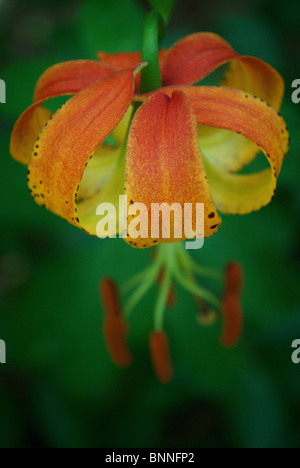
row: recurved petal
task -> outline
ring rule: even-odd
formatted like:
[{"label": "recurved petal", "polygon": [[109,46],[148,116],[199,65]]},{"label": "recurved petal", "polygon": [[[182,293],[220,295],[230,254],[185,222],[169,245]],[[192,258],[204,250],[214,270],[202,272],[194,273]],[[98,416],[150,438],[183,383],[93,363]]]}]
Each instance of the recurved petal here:
[{"label": "recurved petal", "polygon": [[[60,109],[54,114],[53,118],[44,129],[36,142],[32,159],[29,166],[29,187],[36,202],[64,218],[74,225],[85,229],[85,225],[80,221],[76,203],[81,180],[89,160],[99,146],[107,137],[121,120],[125,114],[131,102],[134,90],[134,74],[136,70],[126,70],[114,74],[102,80],[97,81],[73,97]],[[94,234],[96,230],[96,205],[94,211]]]},{"label": "recurved petal", "polygon": [[34,98],[34,104],[27,109],[20,117],[15,125],[11,136],[10,151],[12,156],[21,163],[27,165],[31,158],[34,144],[39,134],[51,116],[51,113],[41,105],[45,100],[55,97],[74,94],[80,91],[95,81],[108,76],[113,73],[113,69],[107,65],[95,61],[85,60],[78,60],[61,63],[53,66],[46,70],[39,80],[36,86]]},{"label": "recurved petal", "polygon": [[89,162],[84,173],[80,186],[77,199],[81,209],[83,205],[94,198],[98,194],[102,192],[112,178],[115,172],[121,150],[119,147],[114,147],[103,143],[95,152],[92,158]]},{"label": "recurved petal", "polygon": [[[242,56],[233,51],[229,44],[217,35],[209,33],[199,33],[188,36],[177,43],[169,51],[165,59],[162,72],[164,85],[189,84],[199,81],[221,65],[229,62],[229,68],[225,75],[221,85],[239,89],[262,99],[279,111],[284,91],[284,82],[279,73],[267,63],[257,58],[248,56]],[[226,131],[208,129],[201,127],[199,131],[200,142],[203,153],[218,166],[227,170],[236,172],[250,162],[257,155],[257,147],[242,137]]]},{"label": "recurved petal", "polygon": [[280,74],[271,66],[265,62],[257,58],[249,56],[240,56],[230,61],[230,66],[221,84],[222,86],[236,88],[258,97],[264,100],[278,111],[280,108],[282,102],[284,91],[284,81]]},{"label": "recurved petal", "polygon": [[[174,236],[175,216],[171,223],[170,238],[163,238],[162,232],[162,220],[151,216],[152,205],[165,203],[171,207],[175,202],[180,208],[183,213],[184,204],[191,203],[193,208],[193,220],[196,219],[196,205],[201,203],[205,204],[205,237],[210,236],[216,232],[220,226],[221,221],[213,203],[198,143],[197,122],[191,105],[184,93],[176,91],[169,97],[163,93],[158,93],[145,102],[136,113],[131,125],[128,139],[126,165],[126,194],[128,198],[128,209],[130,214],[130,207],[134,204],[140,203],[145,204],[148,212],[140,212],[141,225],[148,226],[147,233],[149,238],[133,238],[130,232],[130,225],[137,216],[129,216],[129,225],[127,242],[136,247],[150,247],[156,243],[177,241],[185,238],[184,233],[181,238]],[[159,237],[151,236],[153,226],[159,230]]]},{"label": "recurved petal", "polygon": [[113,67],[117,70],[122,70],[136,66],[137,64],[141,62],[141,52],[131,52],[111,53],[107,53],[100,50],[97,54],[98,58],[100,61]]},{"label": "recurved petal", "polygon": [[[97,150],[88,164],[81,181],[77,198],[77,213],[82,225],[87,232],[98,237],[113,237],[123,230],[120,226],[119,222],[120,218],[120,196],[124,195],[125,173],[125,147],[114,148],[108,147],[103,144]],[[96,207],[105,204],[110,204],[111,209],[96,218]],[[122,218],[124,213],[121,213]]]},{"label": "recurved petal", "polygon": [[259,150],[256,144],[248,140],[243,136],[227,130],[217,129],[211,127],[199,126],[199,143],[204,157],[219,168],[232,172],[236,172],[240,170],[254,159]]},{"label": "recurved petal", "polygon": [[162,72],[163,86],[192,84],[198,82],[214,70],[225,63],[229,63],[230,66],[221,84],[225,86],[236,88],[259,97],[266,101],[277,110],[279,110],[282,100],[284,89],[284,83],[280,74],[271,66],[265,62],[257,58],[248,56],[243,56],[234,51],[226,41],[216,34],[203,32],[190,35],[177,42],[167,53],[163,63]]},{"label": "recurved petal", "polygon": [[130,106],[124,117],[118,126],[114,129],[113,134],[114,139],[120,144],[124,144],[123,143],[127,137],[129,127],[132,117],[133,110],[133,106]]},{"label": "recurved petal", "polygon": [[204,32],[190,35],[178,41],[167,53],[163,62],[162,73],[163,84],[166,86],[171,85],[180,85],[196,83],[206,76],[221,65],[234,58],[239,56],[226,41],[216,34]]},{"label": "recurved petal", "polygon": [[[261,60],[254,57],[245,56],[241,56],[230,61],[230,67],[226,74],[222,83],[223,86],[240,89],[248,93],[261,98],[277,110],[281,109],[280,108],[284,92],[284,83],[282,77],[276,70],[266,63]],[[227,170],[236,172],[252,161],[258,151],[258,147],[248,140],[239,135],[227,131],[215,129],[208,129],[199,127],[199,131],[200,145],[204,154],[216,165]]]},{"label": "recurved petal", "polygon": [[[106,53],[101,51],[97,53],[99,60],[115,68],[116,69],[121,70],[133,67],[140,63],[142,59],[141,52],[134,52],[112,53]],[[159,51],[159,61],[161,67],[165,57],[168,49],[163,49]]]},{"label": "recurved petal", "polygon": [[[141,52],[132,52],[112,53],[108,53],[100,51],[97,55],[99,60],[104,63],[108,64],[108,65],[113,67],[117,70],[122,70],[134,67],[142,61],[142,57]],[[159,51],[159,64],[161,69],[166,54],[168,49],[163,49]],[[136,83],[136,88],[139,89],[140,87],[140,74],[138,74],[135,79]]]},{"label": "recurved petal", "polygon": [[251,175],[244,175],[232,174],[216,166],[206,159],[205,164],[214,201],[218,209],[222,212],[232,214],[242,214],[257,210],[268,204],[273,196],[277,183],[277,179],[281,169],[283,161],[289,149],[289,134],[283,118],[268,104],[262,100],[241,91],[229,88],[205,87],[187,87],[186,92],[192,103],[199,124],[232,131],[240,134],[257,145],[257,148],[265,154],[270,165],[270,169]]},{"label": "recurved petal", "polygon": [[[163,88],[163,92],[170,97],[176,89],[185,93],[190,99],[199,125],[227,130],[238,133],[252,142],[265,154],[270,165],[270,169],[251,175],[245,175],[233,174],[218,167],[205,158],[205,166],[215,205],[222,212],[230,214],[245,214],[259,209],[269,203],[273,196],[276,188],[278,176],[281,170],[283,161],[289,149],[289,133],[282,116],[263,100],[242,91],[225,87],[189,86]],[[144,101],[148,96],[136,96],[136,100]],[[149,95],[156,95],[155,91]]]},{"label": "recurved petal", "polygon": [[36,85],[34,96],[34,102],[48,99],[53,96],[71,94],[75,94],[101,78],[105,78],[116,72],[113,67],[106,64],[91,60],[76,60],[74,61],[69,61],[56,64],[46,70],[41,76]]},{"label": "recurved petal", "polygon": [[15,160],[27,166],[31,158],[34,144],[40,132],[51,117],[51,112],[42,105],[33,104],[20,116],[13,129],[10,142],[10,153]]}]

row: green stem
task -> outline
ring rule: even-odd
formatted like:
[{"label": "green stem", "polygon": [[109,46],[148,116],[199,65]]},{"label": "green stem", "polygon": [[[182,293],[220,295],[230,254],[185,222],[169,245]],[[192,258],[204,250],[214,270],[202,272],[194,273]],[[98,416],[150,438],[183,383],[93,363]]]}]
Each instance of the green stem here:
[{"label": "green stem", "polygon": [[163,322],[165,309],[169,293],[170,293],[170,289],[172,285],[170,268],[167,266],[164,271],[164,276],[160,291],[156,305],[154,313],[154,329],[159,332],[163,331]]},{"label": "green stem", "polygon": [[189,277],[188,279],[180,269],[176,261],[173,261],[172,272],[177,281],[181,286],[192,294],[203,299],[207,302],[216,307],[217,309],[221,309],[221,302],[209,291],[201,287],[193,282],[192,283]]},{"label": "green stem", "polygon": [[[163,260],[161,255],[159,255],[154,264],[145,271],[144,274],[138,277],[134,278],[133,283],[138,282],[136,283],[141,285],[136,289],[127,302],[124,309],[125,316],[128,317],[143,297],[155,283],[156,278],[157,278],[162,265]],[[130,290],[131,288],[132,284],[126,285]]]},{"label": "green stem", "polygon": [[184,266],[188,269],[193,271],[195,274],[209,278],[219,281],[223,281],[223,275],[218,272],[218,271],[208,268],[202,267],[203,266],[197,264],[189,255],[183,247],[181,247],[178,251],[178,255],[181,263]]},{"label": "green stem", "polygon": [[144,26],[144,31],[142,49],[142,61],[148,63],[148,65],[141,73],[141,93],[146,93],[161,88],[162,84],[161,76],[159,66],[159,31],[161,20],[160,14],[155,11],[153,11],[147,15]]}]

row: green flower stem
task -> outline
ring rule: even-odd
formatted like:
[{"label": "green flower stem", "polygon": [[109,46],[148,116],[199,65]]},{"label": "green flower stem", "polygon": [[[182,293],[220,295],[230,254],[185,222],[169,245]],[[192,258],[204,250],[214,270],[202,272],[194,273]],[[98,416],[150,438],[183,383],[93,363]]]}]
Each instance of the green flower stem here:
[{"label": "green flower stem", "polygon": [[[139,287],[136,289],[129,299],[124,308],[125,316],[128,317],[143,297],[150,289],[154,284],[158,276],[163,263],[162,255],[159,255],[154,264],[149,268],[141,274],[137,275],[133,280],[136,284],[140,283]],[[125,284],[125,288],[131,288],[131,284]]]},{"label": "green flower stem", "polygon": [[137,305],[141,300],[144,296],[150,289],[153,285],[157,276],[158,272],[155,268],[150,271],[149,270],[147,276],[144,280],[140,285],[134,292],[126,304],[124,309],[125,315],[128,318]]},{"label": "green flower stem", "polygon": [[218,298],[209,291],[197,285],[192,283],[186,278],[181,274],[180,270],[179,270],[176,265],[176,269],[173,272],[176,279],[181,286],[185,289],[192,294],[201,298],[215,307],[219,310],[221,309],[221,303]]},{"label": "green flower stem", "polygon": [[221,303],[217,297],[209,291],[205,289],[194,283],[193,275],[187,275],[187,270],[191,269],[187,266],[183,272],[178,263],[178,258],[180,254],[182,255],[183,246],[180,244],[171,244],[163,247],[168,249],[168,263],[173,274],[178,283],[185,289],[191,293],[203,299],[220,310],[221,308]]},{"label": "green flower stem", "polygon": [[195,262],[186,251],[183,246],[180,243],[178,251],[178,256],[180,260],[180,262],[187,270],[191,270],[197,275],[213,279],[218,281],[222,281],[223,279],[223,275],[217,271],[212,269],[203,267]]},{"label": "green flower stem", "polygon": [[172,284],[172,277],[169,265],[164,270],[164,275],[157,302],[155,307],[154,314],[154,329],[159,332],[163,331],[163,324],[164,314],[168,297]]},{"label": "green flower stem", "polygon": [[142,61],[148,63],[148,66],[141,71],[141,93],[146,93],[161,88],[162,84],[161,76],[159,66],[159,30],[162,19],[159,13],[153,11],[147,15],[144,26],[144,31],[142,49]]},{"label": "green flower stem", "polygon": [[[129,298],[124,308],[125,316],[128,317],[147,292],[152,288],[159,277],[160,272],[163,272],[163,276],[159,294],[154,311],[154,327],[156,331],[162,331],[165,311],[169,293],[173,283],[177,281],[183,288],[195,296],[212,305],[218,310],[221,310],[221,302],[216,296],[206,289],[198,285],[195,279],[194,275],[198,265],[191,260],[187,252],[185,252],[183,243],[167,243],[157,246],[157,254],[152,265],[149,268],[138,274],[124,285],[122,289],[125,294],[135,287],[136,288]],[[202,269],[199,265],[199,272],[205,276],[210,276],[208,273],[212,276],[216,276],[212,270]]]},{"label": "green flower stem", "polygon": [[140,272],[131,278],[124,284],[122,285],[121,290],[122,295],[126,295],[127,294],[133,289],[143,282],[149,272],[149,268]]},{"label": "green flower stem", "polygon": [[149,0],[151,5],[153,9],[159,12],[162,16],[166,24],[168,23],[174,6],[176,0]]}]

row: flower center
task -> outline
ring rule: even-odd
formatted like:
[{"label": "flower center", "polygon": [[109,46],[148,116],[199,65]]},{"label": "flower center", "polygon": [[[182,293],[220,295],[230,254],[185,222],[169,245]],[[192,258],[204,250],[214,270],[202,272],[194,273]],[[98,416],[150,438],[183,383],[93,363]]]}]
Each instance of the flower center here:
[{"label": "flower center", "polygon": [[173,285],[177,283],[188,292],[194,295],[201,307],[200,308],[201,313],[205,316],[210,315],[212,310],[221,311],[221,303],[217,297],[208,290],[200,286],[196,278],[198,276],[212,278],[220,281],[223,277],[216,271],[204,268],[194,262],[185,249],[183,243],[175,243],[173,244],[161,244],[156,247],[156,251],[154,255],[152,264],[145,270],[135,276],[124,285],[123,292],[125,294],[134,289],[125,306],[124,312],[128,318],[132,312],[147,292],[157,283],[160,289],[154,309],[154,330],[158,332],[162,331],[164,327],[164,316],[167,306],[171,303],[174,298]]}]

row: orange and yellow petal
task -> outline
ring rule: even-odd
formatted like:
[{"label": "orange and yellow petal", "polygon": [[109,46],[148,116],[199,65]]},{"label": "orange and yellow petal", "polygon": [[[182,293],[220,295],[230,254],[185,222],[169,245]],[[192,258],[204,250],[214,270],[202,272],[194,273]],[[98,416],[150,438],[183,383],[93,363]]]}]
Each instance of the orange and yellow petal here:
[{"label": "orange and yellow petal", "polygon": [[109,65],[90,60],[76,60],[74,61],[69,61],[56,64],[46,70],[39,79],[36,85],[34,95],[34,102],[48,99],[53,96],[69,94],[75,94],[101,78],[105,78],[114,73],[115,73],[115,69]]},{"label": "orange and yellow petal", "polygon": [[[170,238],[163,238],[161,218],[155,225],[155,220],[151,216],[152,203],[160,205],[165,203],[171,206],[176,202],[183,212],[185,203],[191,203],[193,211],[193,220],[197,219],[195,212],[197,204],[204,203],[205,213],[205,237],[211,236],[220,228],[221,221],[212,200],[202,158],[199,149],[196,118],[190,102],[186,96],[181,91],[175,91],[169,98],[166,94],[159,92],[144,103],[136,113],[131,125],[128,139],[126,163],[126,194],[128,198],[128,236],[125,240],[136,247],[150,247],[156,243],[167,242],[174,242],[185,238],[184,233],[181,238],[174,236],[175,222],[172,218],[170,233]],[[147,231],[149,238],[132,238],[130,231],[130,225],[139,217],[141,225],[150,227]],[[139,216],[130,215],[130,207],[137,203],[142,203],[147,207],[147,211],[142,211]],[[159,236],[151,237],[151,221],[159,231]]]},{"label": "orange and yellow petal", "polygon": [[103,191],[114,175],[118,162],[119,156],[121,151],[120,147],[116,147],[103,143],[94,153],[86,168],[81,181],[77,199],[79,205],[81,205],[94,198],[96,194],[98,194]]},{"label": "orange and yellow petal", "polygon": [[243,56],[234,51],[232,47],[222,38],[216,34],[203,32],[190,35],[178,41],[167,53],[164,59],[162,70],[163,86],[180,85],[184,85],[196,83],[220,66],[228,62],[230,66],[221,84],[225,86],[236,88],[259,97],[266,101],[278,111],[282,101],[284,89],[284,83],[282,78],[278,72],[271,66],[265,62],[257,58],[248,56]]},{"label": "orange and yellow petal", "polygon": [[[141,52],[133,52],[111,53],[106,53],[101,51],[97,53],[98,59],[108,65],[113,67],[118,70],[122,70],[134,67],[139,64],[142,60]],[[162,68],[165,57],[167,53],[167,49],[161,49],[159,52],[159,59],[160,67]]]},{"label": "orange and yellow petal", "polygon": [[[115,68],[117,70],[122,70],[134,67],[138,65],[142,61],[142,57],[141,52],[132,52],[112,53],[108,53],[101,51],[97,54],[99,60],[104,63]],[[163,49],[159,51],[159,65],[162,69],[164,59],[167,53],[167,49]],[[140,74],[138,74],[135,79],[136,83],[136,89],[138,90],[140,87]]]},{"label": "orange and yellow petal", "polygon": [[221,169],[231,172],[236,172],[240,170],[254,159],[258,152],[258,147],[252,142],[248,140],[243,136],[227,130],[217,129],[211,127],[199,126],[198,132],[199,136],[199,142],[203,155],[209,161]]},{"label": "orange and yellow petal", "polygon": [[269,203],[273,196],[276,188],[278,176],[281,170],[282,164],[289,148],[289,134],[285,123],[280,114],[264,101],[239,90],[229,88],[205,87],[188,87],[186,92],[192,103],[197,118],[198,124],[232,131],[241,135],[257,145],[257,149],[264,153],[271,167],[256,174],[246,175],[233,174],[212,163],[209,159],[205,159],[205,165],[215,204],[220,211],[229,214],[245,214],[259,209]]},{"label": "orange and yellow petal", "polygon": [[[39,136],[34,148],[33,156],[29,165],[29,188],[36,202],[64,218],[74,225],[86,229],[79,217],[76,204],[81,180],[91,157],[124,116],[131,102],[134,91],[134,80],[135,70],[127,70],[113,74],[102,80],[97,81],[70,99],[62,108],[57,111]],[[97,220],[95,205],[94,210],[94,217],[95,233]]]},{"label": "orange and yellow petal", "polygon": [[[120,196],[124,195],[125,175],[125,145],[115,148],[102,144],[96,151],[86,167],[79,189],[77,199],[77,210],[78,218],[86,231],[91,234],[102,238],[113,237],[123,231],[123,226],[120,228],[120,215],[123,216],[120,212]],[[96,219],[96,207],[100,206],[107,206],[108,203],[111,209],[98,214]]]},{"label": "orange and yellow petal", "polygon": [[111,53],[107,53],[100,50],[97,54],[98,58],[100,61],[113,67],[117,70],[122,70],[134,67],[142,60],[140,52],[131,52]]},{"label": "orange and yellow petal", "polygon": [[[264,100],[276,110],[280,109],[284,92],[284,83],[282,78],[278,72],[268,64],[257,58],[244,56],[233,59],[230,63],[230,67],[222,82],[223,86],[239,89],[258,97]],[[257,146],[248,140],[239,135],[224,130],[201,128],[200,126],[199,131],[200,145],[204,154],[208,157],[211,162],[226,170],[236,172],[252,161],[257,154],[258,150]]]},{"label": "orange and yellow petal", "polygon": [[[222,86],[236,88],[258,97],[265,101],[278,111],[281,105],[284,91],[284,82],[279,73],[271,66],[258,58],[247,56],[241,56],[234,51],[227,42],[217,35],[209,33],[197,33],[186,37],[175,44],[169,51],[165,59],[162,72],[164,85],[187,84],[196,83],[221,65],[229,62],[229,68],[221,82]],[[224,169],[235,172],[247,165],[257,155],[257,147],[246,139],[229,131],[200,127],[199,132],[200,145],[204,154],[215,164]]]},{"label": "orange and yellow petal", "polygon": [[51,113],[41,105],[46,100],[55,97],[74,94],[80,91],[95,81],[108,76],[113,72],[113,68],[95,61],[83,60],[66,62],[55,65],[46,70],[37,83],[34,96],[34,104],[27,109],[20,117],[15,125],[11,136],[10,151],[12,156],[18,161],[26,165],[28,165],[32,155],[32,149],[37,138],[46,123],[51,118]]},{"label": "orange and yellow petal", "polygon": [[192,84],[198,82],[221,65],[234,58],[239,56],[226,41],[216,34],[203,32],[205,33],[197,33],[187,36],[176,43],[167,53],[164,60],[162,70],[162,77],[164,86]]},{"label": "orange and yellow petal", "polygon": [[123,119],[122,120],[114,130],[112,134],[117,143],[122,144],[123,144],[125,140],[127,137],[130,124],[132,117],[133,110],[133,106],[131,105],[127,111]]},{"label": "orange and yellow petal", "polygon": [[[277,179],[281,169],[283,161],[289,149],[289,134],[284,120],[280,114],[266,102],[259,98],[251,95],[240,90],[223,87],[203,86],[171,86],[162,89],[170,98],[176,89],[186,94],[192,105],[199,125],[226,130],[237,133],[256,145],[258,151],[263,151],[269,163],[270,168],[255,174],[247,175],[234,174],[213,163],[208,157],[204,158],[205,166],[215,205],[221,212],[229,214],[245,214],[260,209],[271,201],[277,185]],[[158,92],[154,91],[148,95],[136,96],[136,100],[143,102],[150,96],[155,96]]]},{"label": "orange and yellow petal", "polygon": [[280,74],[271,66],[265,62],[257,58],[249,56],[239,56],[238,58],[231,60],[229,68],[222,81],[221,85],[227,87],[239,89],[262,99],[278,111],[281,105],[284,93],[284,81]]},{"label": "orange and yellow petal", "polygon": [[10,153],[14,159],[27,166],[32,156],[32,151],[35,141],[45,125],[51,117],[52,113],[42,105],[35,104],[30,107],[20,116],[13,129],[10,142]]}]

